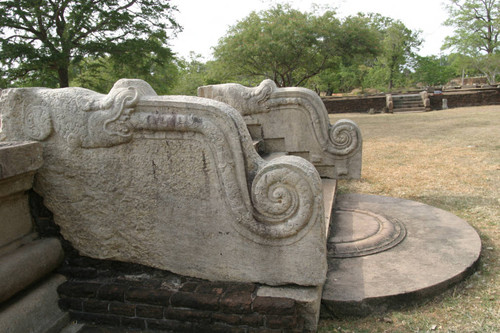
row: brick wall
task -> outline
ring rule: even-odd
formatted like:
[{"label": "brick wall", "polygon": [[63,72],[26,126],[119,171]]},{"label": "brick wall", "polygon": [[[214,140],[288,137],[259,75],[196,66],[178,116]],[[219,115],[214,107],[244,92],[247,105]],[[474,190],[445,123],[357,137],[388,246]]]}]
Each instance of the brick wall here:
[{"label": "brick wall", "polygon": [[376,112],[380,112],[385,109],[386,105],[386,99],[385,94],[381,96],[359,97],[346,97],[342,98],[336,97],[322,97],[323,102],[329,114],[342,113],[348,113],[353,112],[366,113],[373,108]]},{"label": "brick wall", "polygon": [[[463,90],[451,91],[446,91],[442,94],[429,94],[432,110],[442,110],[442,99],[446,97],[449,108],[471,106],[492,105],[496,105],[500,104],[500,88],[484,88],[482,89]],[[384,110],[386,106],[385,95],[381,96],[357,97],[321,97],[329,114],[342,113],[367,113],[371,108],[378,112]]]},{"label": "brick wall", "polygon": [[447,91],[442,94],[430,94],[431,106],[432,110],[442,110],[442,99],[447,99],[448,108],[488,105],[496,105],[500,104],[500,88],[489,88],[487,89],[480,89],[460,91]]},{"label": "brick wall", "polygon": [[59,287],[60,307],[70,313],[71,319],[80,322],[129,329],[142,329],[181,332],[271,332],[303,332],[304,323],[298,316],[298,305],[293,299],[285,298],[256,296],[258,284],[246,283],[211,282],[199,279],[189,278],[139,265],[91,259],[72,255],[68,257],[60,272],[68,276],[68,281]]}]

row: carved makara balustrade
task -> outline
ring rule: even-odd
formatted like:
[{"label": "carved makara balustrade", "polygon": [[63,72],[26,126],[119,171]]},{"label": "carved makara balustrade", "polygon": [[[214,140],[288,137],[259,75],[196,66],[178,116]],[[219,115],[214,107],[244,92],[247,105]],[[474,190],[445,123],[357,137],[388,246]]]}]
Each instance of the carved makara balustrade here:
[{"label": "carved makara balustrade", "polygon": [[[107,96],[81,88],[50,89],[38,88],[4,89],[0,102],[2,121],[1,141],[34,140],[42,142],[44,150],[44,165],[37,174],[34,189],[43,196],[46,206],[52,211],[63,236],[83,255],[101,259],[110,259],[143,264],[185,275],[215,280],[259,282],[272,285],[293,284],[309,286],[320,286],[326,278],[326,228],[323,208],[321,180],[313,165],[298,156],[284,156],[267,162],[256,153],[245,123],[239,112],[224,103],[197,97],[158,96],[148,84],[139,80],[119,80]],[[272,92],[252,91],[244,103],[262,105],[267,110],[289,104],[291,98],[313,118],[310,125],[321,149],[310,152],[326,165],[335,164],[336,176],[355,176],[359,170],[351,168],[361,149],[359,131],[355,125],[346,121],[331,127],[324,116],[315,113],[315,99],[289,97],[288,93],[265,85],[259,89]],[[243,108],[248,116],[259,115],[251,108]],[[333,154],[333,159],[318,152]]]},{"label": "carved makara balustrade", "polygon": [[248,88],[238,84],[224,84],[198,87],[198,96],[225,102],[238,110],[243,116],[253,138],[264,142],[264,153],[275,153],[279,152],[303,157],[313,163],[322,177],[338,179],[345,178],[360,178],[361,171],[362,138],[358,126],[352,121],[343,119],[338,121],[334,124],[330,124],[327,111],[320,97],[311,90],[303,88],[278,88],[272,80],[265,80],[258,87]]}]

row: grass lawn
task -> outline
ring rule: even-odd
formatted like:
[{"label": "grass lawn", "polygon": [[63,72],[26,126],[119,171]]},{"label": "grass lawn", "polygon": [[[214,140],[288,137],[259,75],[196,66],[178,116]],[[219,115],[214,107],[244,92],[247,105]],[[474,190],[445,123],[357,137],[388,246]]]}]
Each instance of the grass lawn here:
[{"label": "grass lawn", "polygon": [[478,271],[466,280],[434,298],[402,310],[361,318],[337,318],[320,320],[320,332],[500,332],[500,132],[500,106],[461,108],[423,113],[378,114],[351,114],[329,115],[332,123],[341,118],[347,118],[356,122],[361,129],[364,141],[362,180],[339,181],[339,193],[351,192],[384,195],[414,200],[447,210],[469,222],[480,234],[483,245]]}]

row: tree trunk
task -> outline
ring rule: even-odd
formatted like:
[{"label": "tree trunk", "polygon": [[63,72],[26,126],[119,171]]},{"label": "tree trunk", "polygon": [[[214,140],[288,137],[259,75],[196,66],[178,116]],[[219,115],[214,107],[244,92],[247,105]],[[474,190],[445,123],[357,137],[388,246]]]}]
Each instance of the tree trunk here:
[{"label": "tree trunk", "polygon": [[59,86],[61,88],[69,87],[69,71],[67,66],[65,67],[60,67],[58,68]]}]

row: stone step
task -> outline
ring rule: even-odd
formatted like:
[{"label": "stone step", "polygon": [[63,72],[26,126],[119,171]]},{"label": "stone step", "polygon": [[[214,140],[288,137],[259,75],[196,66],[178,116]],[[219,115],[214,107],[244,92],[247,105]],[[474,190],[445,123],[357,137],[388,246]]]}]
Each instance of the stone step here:
[{"label": "stone step", "polygon": [[421,100],[417,100],[415,101],[406,101],[394,102],[395,107],[396,106],[409,105],[423,105],[423,104]]},{"label": "stone step", "polygon": [[344,194],[338,196],[334,208],[332,230],[328,240],[328,277],[323,289],[322,302],[322,316],[356,316],[382,312],[417,302],[433,296],[466,277],[474,271],[481,251],[481,241],[477,233],[467,222],[448,212],[414,201],[374,195],[356,194]]},{"label": "stone step", "polygon": [[65,277],[58,274],[54,274],[38,282],[3,304],[0,308],[0,332],[25,333],[23,332],[40,333],[54,333],[58,332],[70,322],[69,315],[61,310],[58,305],[57,287],[66,281]]},{"label": "stone step", "polygon": [[403,95],[392,95],[393,100],[396,99],[407,99],[416,98],[420,98],[420,94],[407,94]]},{"label": "stone step", "polygon": [[419,107],[413,107],[395,108],[394,107],[393,112],[399,112],[397,113],[404,112],[424,112],[426,111],[425,107],[421,106],[417,106]]},{"label": "stone step", "polygon": [[278,157],[285,156],[289,154],[286,152],[272,152],[270,153],[266,153],[262,155],[262,158],[267,161],[269,161]]}]

